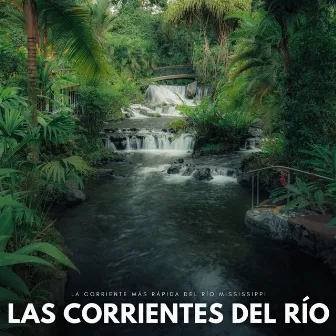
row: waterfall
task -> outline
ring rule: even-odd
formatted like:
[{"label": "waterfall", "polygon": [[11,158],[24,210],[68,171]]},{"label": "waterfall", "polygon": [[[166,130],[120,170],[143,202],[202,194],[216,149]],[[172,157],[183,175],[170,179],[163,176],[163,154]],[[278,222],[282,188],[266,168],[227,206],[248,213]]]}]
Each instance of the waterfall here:
[{"label": "waterfall", "polygon": [[256,143],[258,139],[256,138],[249,138],[245,140],[245,145],[244,149],[246,150],[247,149],[255,149],[256,147]]},{"label": "waterfall", "polygon": [[[164,116],[180,116],[180,113],[176,106],[185,104],[189,106],[196,106],[202,99],[202,87],[196,87],[196,93],[194,98],[192,99],[187,96],[187,86],[177,85],[149,85],[146,91],[145,97],[147,102],[146,104],[134,104],[129,108],[122,110],[126,118],[140,118]],[[210,88],[206,86],[204,94],[208,95]]]},{"label": "waterfall", "polygon": [[[196,97],[195,97],[198,102],[201,102],[202,100],[203,87],[201,86],[197,86],[196,93]],[[204,97],[208,96],[210,92],[211,88],[208,86],[207,85],[204,89]]]},{"label": "waterfall", "polygon": [[111,138],[107,138],[106,145],[106,146],[110,151],[115,152],[117,151],[117,149],[115,145],[110,139]]},{"label": "waterfall", "polygon": [[185,94],[183,93],[183,87],[185,93],[185,86],[178,89],[180,87],[172,85],[170,89],[169,86],[161,85],[149,85],[149,86],[146,92],[146,98],[150,103],[155,104],[169,104],[178,105],[183,104],[183,98],[185,98]]},{"label": "waterfall", "polygon": [[193,136],[190,134],[183,134],[177,137],[173,134],[168,132],[147,130],[146,128],[138,131],[130,130],[119,130],[115,132],[107,134],[107,147],[114,151],[135,151],[139,150],[148,151],[193,151],[195,142]]}]

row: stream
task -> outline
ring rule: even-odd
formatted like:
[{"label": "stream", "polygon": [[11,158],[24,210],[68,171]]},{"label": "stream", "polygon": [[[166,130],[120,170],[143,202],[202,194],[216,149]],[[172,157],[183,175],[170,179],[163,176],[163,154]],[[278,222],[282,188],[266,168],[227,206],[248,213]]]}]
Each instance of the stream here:
[{"label": "stream", "polygon": [[[244,152],[227,155],[197,159],[191,157],[189,140],[178,146],[145,147],[141,145],[125,148],[125,162],[111,163],[106,167],[114,169],[114,176],[89,182],[86,192],[88,200],[79,206],[68,209],[61,214],[57,226],[65,238],[65,243],[73,253],[71,259],[82,273],[70,272],[66,293],[66,303],[77,302],[83,305],[90,302],[101,304],[106,302],[119,304],[125,302],[134,304],[156,302],[171,303],[175,302],[222,303],[224,319],[221,324],[170,324],[109,324],[99,323],[91,325],[84,323],[76,325],[61,323],[59,327],[60,335],[162,335],[213,336],[218,335],[241,336],[263,336],[314,335],[318,332],[324,335],[336,335],[336,326],[333,322],[336,305],[335,281],[321,263],[290,246],[250,232],[244,224],[245,212],[251,207],[250,191],[238,184],[234,174],[219,173],[210,181],[200,181],[190,176],[167,174],[167,169],[172,162],[182,157],[185,161],[206,166],[234,169],[238,167]],[[331,315],[328,321],[322,325],[309,323],[300,325],[284,324],[284,304],[291,302],[300,304],[308,294],[311,303],[322,302],[329,307]],[[232,302],[248,304],[252,302],[270,302],[271,317],[277,318],[278,324],[231,324]],[[240,295],[244,292],[263,292],[263,297],[229,296],[231,291]],[[127,296],[101,296],[102,292],[126,292]],[[179,293],[179,296],[162,296],[157,294],[169,292]],[[200,296],[202,292],[214,292],[214,296]],[[148,293],[142,296],[131,296],[131,292]],[[183,296],[184,292],[193,292],[192,296]],[[228,293],[225,297],[218,297],[220,292]],[[86,296],[85,292],[97,294]],[[131,124],[137,121],[131,118]]]}]

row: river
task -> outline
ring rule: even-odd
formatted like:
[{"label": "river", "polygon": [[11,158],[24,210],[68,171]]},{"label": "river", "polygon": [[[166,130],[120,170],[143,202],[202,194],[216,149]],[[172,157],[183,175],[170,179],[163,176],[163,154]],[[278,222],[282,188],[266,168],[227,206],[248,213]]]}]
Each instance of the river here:
[{"label": "river", "polygon": [[[324,325],[308,324],[304,325],[284,324],[284,303],[291,302],[301,304],[304,297],[308,295],[311,303],[320,302],[327,304],[333,314],[336,303],[335,282],[321,263],[290,246],[250,232],[244,224],[245,211],[250,208],[250,191],[238,184],[234,176],[217,175],[212,181],[199,181],[189,176],[169,175],[166,170],[173,161],[181,157],[192,162],[191,154],[186,151],[136,150],[125,155],[125,162],[108,164],[114,171],[114,177],[98,179],[89,183],[86,191],[89,198],[86,202],[62,213],[57,225],[65,239],[65,243],[73,252],[72,260],[82,273],[70,272],[65,301],[83,304],[91,302],[101,304],[105,302],[115,303],[130,302],[134,304],[153,302],[204,302],[210,304],[217,301],[223,304],[224,321],[220,324],[102,324],[60,324],[60,335],[126,335],[213,336],[218,335],[241,336],[280,336],[315,335],[319,332],[324,335],[335,335],[336,327],[333,322],[334,315]],[[255,302],[270,302],[271,316],[279,321],[276,325],[264,324],[231,324],[231,306],[232,302],[250,303]],[[236,153],[213,158],[196,159],[196,163],[231,168],[236,168],[243,154]],[[218,296],[219,292],[262,292],[265,296],[261,298]],[[84,292],[128,292],[127,297],[121,296],[114,297],[84,296]],[[178,297],[156,296],[163,292],[179,293]],[[130,292],[147,292],[145,297],[131,297]],[[183,297],[183,292],[192,292],[199,296]],[[214,292],[214,296],[200,296],[201,292]]]}]

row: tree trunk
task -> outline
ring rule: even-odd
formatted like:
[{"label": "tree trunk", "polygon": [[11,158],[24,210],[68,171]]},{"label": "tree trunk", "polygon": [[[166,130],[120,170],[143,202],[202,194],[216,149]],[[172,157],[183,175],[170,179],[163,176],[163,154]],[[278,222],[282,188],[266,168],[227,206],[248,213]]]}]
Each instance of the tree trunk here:
[{"label": "tree trunk", "polygon": [[[26,28],[28,44],[28,95],[31,106],[31,123],[33,128],[38,126],[37,96],[36,85],[37,67],[36,60],[37,38],[38,34],[37,29],[37,7],[36,0],[24,0],[24,13]],[[38,196],[39,182],[38,173],[34,172],[32,178],[32,203],[35,204]],[[33,144],[30,149],[30,154],[29,152],[30,159],[36,166],[39,159],[39,149],[37,144]]]},{"label": "tree trunk", "polygon": [[290,38],[286,25],[283,20],[282,18],[279,22],[281,28],[282,36],[280,43],[280,47],[282,55],[285,77],[285,83],[288,95],[291,95],[291,64],[290,43]]},{"label": "tree trunk", "polygon": [[28,43],[28,95],[32,108],[31,115],[32,123],[34,127],[38,126],[37,117],[37,102],[36,79],[37,72],[36,57],[36,39],[37,35],[36,28],[37,26],[35,22],[37,19],[35,16],[35,12],[34,7],[36,7],[36,0],[24,0],[24,12],[26,27]]},{"label": "tree trunk", "polygon": [[206,84],[204,82],[202,89],[202,101],[205,97]]},{"label": "tree trunk", "polygon": [[290,72],[290,66],[291,60],[289,44],[289,37],[290,36],[286,35],[282,37],[281,42],[281,50],[283,59],[284,67],[284,71],[287,76]]},{"label": "tree trunk", "polygon": [[47,22],[45,22],[44,27],[43,41],[44,49],[44,54],[45,66],[46,66],[48,62],[46,61],[48,57],[48,29]]}]

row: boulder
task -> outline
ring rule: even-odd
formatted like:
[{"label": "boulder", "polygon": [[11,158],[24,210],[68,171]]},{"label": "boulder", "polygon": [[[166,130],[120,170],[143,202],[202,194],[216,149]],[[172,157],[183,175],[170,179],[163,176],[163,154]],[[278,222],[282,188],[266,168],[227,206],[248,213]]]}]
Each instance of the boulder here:
[{"label": "boulder", "polygon": [[111,134],[110,135],[110,140],[115,146],[117,150],[124,150],[126,147],[126,141],[127,139],[123,134],[119,133],[113,133]]},{"label": "boulder", "polygon": [[198,180],[203,181],[201,180],[205,180],[209,181],[213,179],[212,175],[211,177],[211,172],[210,168],[199,168],[195,170],[192,176]]},{"label": "boulder", "polygon": [[149,117],[154,117],[153,112],[149,112],[149,110],[144,108],[138,108],[138,112],[143,115]]},{"label": "boulder", "polygon": [[262,128],[261,128],[257,126],[251,126],[248,128],[248,132],[249,136],[254,137],[259,137],[259,138],[263,136],[263,132]]},{"label": "boulder", "polygon": [[161,110],[162,114],[169,114],[170,110],[174,110],[176,107],[176,105],[170,104],[166,104],[161,106]]},{"label": "boulder", "polygon": [[96,172],[96,177],[99,178],[110,177],[114,175],[113,170],[111,169],[97,169]]},{"label": "boulder", "polygon": [[187,85],[186,92],[186,94],[187,98],[191,99],[195,97],[197,89],[197,81],[193,82]]},{"label": "boulder", "polygon": [[133,111],[131,110],[133,109],[125,108],[123,111],[125,115],[125,119],[126,118],[134,117],[135,116]]},{"label": "boulder", "polygon": [[246,187],[247,187],[251,188],[252,184],[252,174],[246,174],[248,173],[241,171],[243,170],[238,170],[237,175],[237,182],[242,185]]},{"label": "boulder", "polygon": [[178,158],[177,162],[182,164],[183,162],[184,164],[184,159],[182,158]]},{"label": "boulder", "polygon": [[65,200],[68,205],[76,205],[82,203],[86,200],[86,197],[83,191],[79,189],[78,188],[73,182],[67,180],[66,185],[68,189],[68,190],[65,195]]},{"label": "boulder", "polygon": [[180,174],[183,176],[191,176],[194,171],[195,171],[196,167],[195,165],[191,164],[183,164],[182,168],[181,166]]},{"label": "boulder", "polygon": [[179,174],[182,167],[182,165],[177,163],[174,163],[168,168],[167,173],[170,174]]}]

